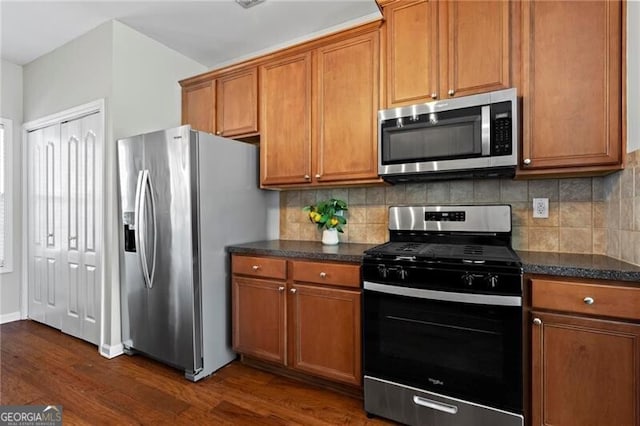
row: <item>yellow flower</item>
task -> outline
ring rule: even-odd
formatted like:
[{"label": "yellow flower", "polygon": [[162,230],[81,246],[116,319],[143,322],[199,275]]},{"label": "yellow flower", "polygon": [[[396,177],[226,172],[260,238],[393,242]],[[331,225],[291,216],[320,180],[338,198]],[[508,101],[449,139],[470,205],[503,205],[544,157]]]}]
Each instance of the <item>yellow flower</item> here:
[{"label": "yellow flower", "polygon": [[330,219],[330,224],[333,226],[337,225],[339,223],[338,219],[334,217]]}]

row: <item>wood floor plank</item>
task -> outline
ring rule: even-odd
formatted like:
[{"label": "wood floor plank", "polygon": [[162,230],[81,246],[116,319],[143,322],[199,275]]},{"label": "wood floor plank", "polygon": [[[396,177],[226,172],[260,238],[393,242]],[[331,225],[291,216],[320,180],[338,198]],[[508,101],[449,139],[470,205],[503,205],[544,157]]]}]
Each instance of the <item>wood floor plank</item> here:
[{"label": "wood floor plank", "polygon": [[311,385],[253,368],[235,361],[210,376],[196,383],[186,380],[182,372],[140,355],[119,357],[109,360],[99,355],[96,347],[32,321],[20,321],[0,325],[0,404],[62,405],[64,425],[94,425],[98,424],[137,425],[274,425],[326,426],[331,425],[393,425],[381,419],[367,419],[360,400]]}]

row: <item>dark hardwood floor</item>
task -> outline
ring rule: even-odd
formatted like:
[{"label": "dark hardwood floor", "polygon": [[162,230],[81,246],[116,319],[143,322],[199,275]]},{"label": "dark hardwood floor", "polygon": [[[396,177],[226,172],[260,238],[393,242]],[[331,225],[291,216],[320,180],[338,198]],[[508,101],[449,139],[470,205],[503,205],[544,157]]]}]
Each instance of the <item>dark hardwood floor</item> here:
[{"label": "dark hardwood floor", "polygon": [[0,405],[63,405],[63,424],[110,424],[277,425],[384,425],[392,424],[379,419],[367,419],[360,400],[275,375],[246,366],[236,361],[223,368],[213,375],[197,383],[188,382],[180,372],[142,356],[122,356],[108,360],[99,355],[96,347],[33,321],[18,321],[0,326]]}]

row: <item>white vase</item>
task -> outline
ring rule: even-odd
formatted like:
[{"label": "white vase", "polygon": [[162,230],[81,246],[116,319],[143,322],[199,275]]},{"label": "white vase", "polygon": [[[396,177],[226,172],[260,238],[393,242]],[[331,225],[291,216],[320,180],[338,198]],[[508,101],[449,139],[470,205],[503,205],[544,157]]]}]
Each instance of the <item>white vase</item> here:
[{"label": "white vase", "polygon": [[322,243],[326,245],[337,245],[339,242],[338,236],[338,232],[335,228],[333,229],[327,229],[323,230],[322,239]]}]

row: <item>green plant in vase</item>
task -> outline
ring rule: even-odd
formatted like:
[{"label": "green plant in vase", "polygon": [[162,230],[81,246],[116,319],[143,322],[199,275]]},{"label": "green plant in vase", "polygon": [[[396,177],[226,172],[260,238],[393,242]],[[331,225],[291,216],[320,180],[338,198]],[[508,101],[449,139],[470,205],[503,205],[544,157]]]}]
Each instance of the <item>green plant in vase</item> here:
[{"label": "green plant in vase", "polygon": [[342,200],[331,198],[332,199],[320,201],[313,205],[304,206],[303,210],[308,212],[308,215],[311,222],[317,225],[318,229],[323,230],[323,243],[329,245],[338,243],[338,239],[336,231],[343,234],[343,227],[348,222],[342,213],[348,210],[346,202]]}]

